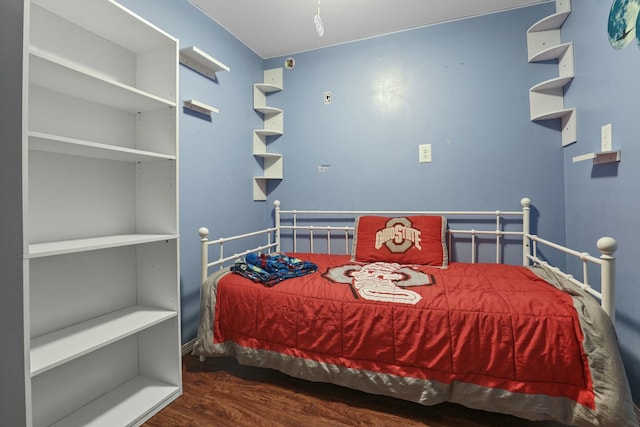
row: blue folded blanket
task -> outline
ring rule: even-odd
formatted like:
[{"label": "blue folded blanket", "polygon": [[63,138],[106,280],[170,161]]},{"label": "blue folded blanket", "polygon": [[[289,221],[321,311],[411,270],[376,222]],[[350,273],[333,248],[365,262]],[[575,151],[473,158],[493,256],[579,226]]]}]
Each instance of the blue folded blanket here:
[{"label": "blue folded blanket", "polygon": [[259,282],[269,287],[273,286],[279,282],[289,278],[298,277],[315,272],[318,268],[316,264],[293,257],[291,257],[283,253],[277,253],[273,254],[247,254],[243,260],[241,259],[237,261],[230,267],[231,271],[255,282]]}]

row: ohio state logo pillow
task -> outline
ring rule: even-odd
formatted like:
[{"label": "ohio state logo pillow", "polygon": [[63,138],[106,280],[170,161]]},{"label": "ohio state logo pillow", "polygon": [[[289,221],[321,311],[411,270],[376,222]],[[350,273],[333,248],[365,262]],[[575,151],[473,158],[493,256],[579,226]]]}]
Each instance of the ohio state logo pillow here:
[{"label": "ohio state logo pillow", "polygon": [[358,262],[384,262],[404,264],[417,264],[444,267],[448,266],[448,255],[445,241],[446,229],[446,218],[439,216],[414,216],[393,218],[377,216],[362,216],[356,219],[352,256],[352,260]]}]

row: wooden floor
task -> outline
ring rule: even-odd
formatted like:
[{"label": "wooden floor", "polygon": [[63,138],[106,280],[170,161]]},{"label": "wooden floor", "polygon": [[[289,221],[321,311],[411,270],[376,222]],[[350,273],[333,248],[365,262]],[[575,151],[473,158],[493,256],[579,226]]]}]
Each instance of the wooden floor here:
[{"label": "wooden floor", "polygon": [[386,426],[473,427],[488,426],[559,427],[560,424],[548,422],[532,422],[508,416],[473,410],[453,404],[444,404],[428,407],[387,397],[372,395],[328,384],[313,383],[293,378],[272,370],[239,366],[232,358],[211,358],[201,363],[197,357],[188,355],[183,357],[183,395],[147,422],[146,427],[187,426],[301,426],[305,427],[326,426]]}]

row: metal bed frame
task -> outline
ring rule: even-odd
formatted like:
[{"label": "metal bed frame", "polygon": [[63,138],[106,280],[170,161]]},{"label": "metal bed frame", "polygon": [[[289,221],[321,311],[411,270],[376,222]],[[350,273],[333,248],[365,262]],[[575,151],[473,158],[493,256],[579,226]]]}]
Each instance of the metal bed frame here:
[{"label": "metal bed frame", "polygon": [[[326,247],[322,253],[332,253],[331,241],[338,235],[345,245],[343,254],[350,254],[354,230],[353,221],[356,217],[364,215],[393,216],[438,215],[444,216],[449,220],[453,218],[469,219],[470,223],[474,221],[482,221],[495,224],[494,229],[447,229],[450,248],[454,236],[469,236],[471,249],[470,263],[478,263],[477,248],[478,239],[487,236],[495,236],[495,263],[501,263],[501,251],[505,236],[514,236],[522,240],[522,265],[527,266],[533,265],[540,266],[557,274],[597,298],[612,322],[615,322],[615,260],[614,253],[617,248],[617,241],[610,237],[599,238],[596,245],[601,253],[600,257],[593,256],[586,252],[580,252],[541,238],[530,233],[530,199],[524,197],[520,202],[522,207],[520,211],[366,211],[318,210],[282,210],[279,201],[274,202],[275,226],[248,233],[209,240],[209,230],[204,227],[199,229],[201,244],[201,281],[204,282],[214,267],[221,269],[238,258],[251,253],[263,253],[281,252],[283,244],[282,239],[283,233],[289,232],[293,253],[298,251],[300,234],[306,239],[308,252],[314,253],[317,239],[324,240]],[[580,260],[582,267],[581,280],[548,263],[541,254],[540,247],[553,249]],[[225,255],[225,243],[244,241],[254,243],[256,238],[263,239],[264,243],[229,255]],[[598,266],[600,273],[600,291],[593,288],[590,283],[589,266]],[[322,219],[337,219],[351,221],[351,225],[340,226],[330,225],[307,225],[311,220],[322,224]],[[515,220],[522,224],[521,230],[513,231],[503,230],[506,219]],[[213,246],[218,246],[218,258],[210,262],[210,253]]]}]

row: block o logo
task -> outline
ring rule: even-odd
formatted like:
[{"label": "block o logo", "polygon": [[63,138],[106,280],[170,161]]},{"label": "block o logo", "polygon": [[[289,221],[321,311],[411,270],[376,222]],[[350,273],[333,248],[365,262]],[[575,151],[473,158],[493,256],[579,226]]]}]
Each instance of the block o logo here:
[{"label": "block o logo", "polygon": [[388,248],[391,253],[399,254],[404,253],[414,246],[421,251],[421,242],[420,231],[412,227],[412,223],[406,218],[391,218],[386,224],[386,228],[379,230],[376,234],[375,248],[379,249],[384,245]]}]

